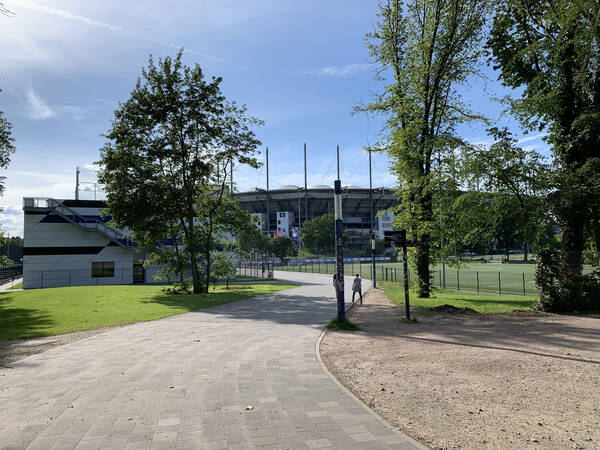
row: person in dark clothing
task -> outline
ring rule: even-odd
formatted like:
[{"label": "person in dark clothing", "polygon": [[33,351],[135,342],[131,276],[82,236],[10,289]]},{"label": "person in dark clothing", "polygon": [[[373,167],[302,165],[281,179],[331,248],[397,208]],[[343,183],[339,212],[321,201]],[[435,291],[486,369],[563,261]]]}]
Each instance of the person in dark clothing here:
[{"label": "person in dark clothing", "polygon": [[359,275],[360,274],[356,274],[356,277],[353,282],[353,288],[352,302],[354,303],[355,294],[357,293],[359,294],[360,304],[362,305],[363,301],[362,298],[361,279]]}]

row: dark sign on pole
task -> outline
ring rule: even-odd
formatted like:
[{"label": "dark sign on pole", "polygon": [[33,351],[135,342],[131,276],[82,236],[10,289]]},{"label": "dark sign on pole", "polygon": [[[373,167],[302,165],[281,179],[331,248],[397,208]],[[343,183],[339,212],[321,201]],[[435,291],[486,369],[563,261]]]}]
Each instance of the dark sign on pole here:
[{"label": "dark sign on pole", "polygon": [[401,230],[400,238],[400,242],[402,246],[403,258],[404,283],[405,303],[405,309],[406,319],[410,321],[410,313],[409,294],[408,273],[407,250],[406,230]]}]

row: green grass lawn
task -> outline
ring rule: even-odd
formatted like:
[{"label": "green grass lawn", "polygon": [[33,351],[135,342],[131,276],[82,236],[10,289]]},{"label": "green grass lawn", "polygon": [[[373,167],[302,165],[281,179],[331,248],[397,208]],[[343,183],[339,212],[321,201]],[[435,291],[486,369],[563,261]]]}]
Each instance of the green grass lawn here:
[{"label": "green grass lawn", "polygon": [[0,292],[0,340],[48,336],[108,326],[152,320],[197,310],[294,287],[292,284],[254,284],[242,289],[238,286],[232,286],[233,290],[227,291],[224,286],[219,286],[208,294],[186,294],[168,295],[162,292],[163,286],[93,286],[71,287]]},{"label": "green grass lawn", "polygon": [[11,287],[8,289],[22,289],[22,282],[20,282]]},{"label": "green grass lawn", "polygon": [[[415,292],[411,290],[409,299],[412,307],[421,308],[429,308],[439,306],[446,304],[454,306],[458,308],[470,308],[478,312],[485,313],[497,313],[506,312],[514,310],[528,310],[534,306],[537,296],[533,295],[522,296],[496,295],[480,293],[476,293],[458,292],[446,290],[438,290],[434,293],[434,297],[427,299],[422,299],[417,297]],[[384,282],[383,287],[386,295],[397,305],[404,307],[404,291],[403,286],[396,283]]]}]

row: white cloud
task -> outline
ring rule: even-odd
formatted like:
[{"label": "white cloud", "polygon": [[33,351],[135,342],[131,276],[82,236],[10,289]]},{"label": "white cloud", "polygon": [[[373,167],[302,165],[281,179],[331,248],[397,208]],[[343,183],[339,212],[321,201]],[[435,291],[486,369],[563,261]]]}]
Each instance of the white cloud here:
[{"label": "white cloud", "polygon": [[[0,212],[0,231],[4,234],[8,234],[11,236],[17,236],[15,235],[23,236],[23,210],[18,211],[19,214],[7,214],[7,210]],[[13,205],[9,208],[12,209]]]},{"label": "white cloud", "polygon": [[42,5],[26,0],[21,0],[17,3],[19,7],[35,11],[43,14],[57,16],[66,19],[82,23],[83,24],[94,26],[107,29],[114,31],[125,31],[122,27],[109,24],[109,23],[104,22],[73,14],[65,10]]},{"label": "white cloud", "polygon": [[[16,6],[43,14],[57,17],[82,24],[115,32],[124,33],[148,42],[161,45],[166,47],[179,49],[183,47],[182,45],[159,39],[155,37],[116,25],[75,14],[63,9],[42,5],[26,0],[22,0],[15,4]],[[227,63],[228,61],[222,58],[200,51],[192,49],[186,49],[185,51],[195,55],[203,57],[214,61]]]},{"label": "white cloud", "polygon": [[34,88],[30,86],[26,94],[26,99],[28,106],[26,111],[28,117],[34,120],[45,120],[56,116],[56,113],[35,93]]},{"label": "white cloud", "polygon": [[326,76],[341,77],[348,76],[354,74],[358,72],[365,71],[374,67],[374,64],[348,64],[350,65],[335,66],[331,66],[323,67],[313,71],[307,73],[320,76]]}]

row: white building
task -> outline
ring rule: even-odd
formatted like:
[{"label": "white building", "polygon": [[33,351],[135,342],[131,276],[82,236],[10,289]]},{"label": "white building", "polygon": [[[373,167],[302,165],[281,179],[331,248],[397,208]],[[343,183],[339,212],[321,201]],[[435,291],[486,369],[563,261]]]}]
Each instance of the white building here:
[{"label": "white building", "polygon": [[293,212],[288,211],[284,212],[280,211],[277,214],[277,236],[281,236],[292,237],[292,228],[294,225],[295,216]]},{"label": "white building", "polygon": [[24,220],[23,289],[81,285],[89,285],[151,283],[156,270],[152,268],[144,269],[140,256],[131,242],[126,239],[121,231],[106,225],[108,219],[102,217],[101,209],[105,207],[104,202],[85,200],[60,200],[48,198],[23,198]]},{"label": "white building", "polygon": [[394,213],[389,211],[380,211],[377,216],[377,239],[384,239],[384,231],[392,231],[392,224],[394,221]]},{"label": "white building", "polygon": [[267,214],[265,213],[252,213],[251,215],[254,219],[258,230],[259,230],[263,232],[267,231]]}]

